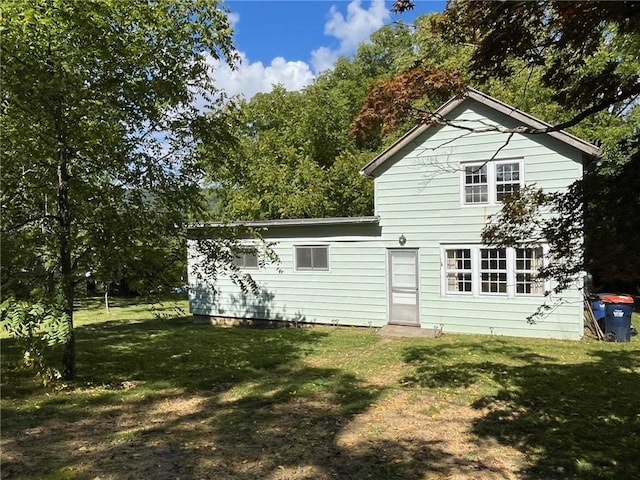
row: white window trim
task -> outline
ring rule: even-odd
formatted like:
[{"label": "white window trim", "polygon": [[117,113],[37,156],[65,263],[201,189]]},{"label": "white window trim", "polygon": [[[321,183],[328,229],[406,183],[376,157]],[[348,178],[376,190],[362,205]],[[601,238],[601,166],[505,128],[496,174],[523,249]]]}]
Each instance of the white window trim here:
[{"label": "white window trim", "polygon": [[[521,298],[534,297],[543,297],[545,291],[550,291],[550,282],[546,281],[542,282],[542,294],[537,294],[517,293],[517,274],[529,272],[531,270],[518,270],[517,265],[516,250],[520,248],[528,248],[526,247],[515,247],[513,250],[514,261],[513,265],[514,275],[514,293],[515,297]],[[540,245],[537,247],[542,248],[542,266],[545,267],[545,259],[548,253],[548,248],[544,245]]]},{"label": "white window trim", "polygon": [[[493,298],[544,298],[544,292],[550,290],[550,282],[544,281],[542,288],[542,293],[536,294],[516,293],[516,248],[537,248],[535,247],[506,247],[507,273],[507,289],[506,293],[489,292],[482,292],[481,287],[481,259],[480,250],[494,248],[479,244],[453,244],[449,245],[441,245],[441,272],[440,276],[441,290],[441,296],[446,297],[470,297]],[[469,249],[471,254],[472,292],[449,292],[447,289],[447,250]],[[548,252],[548,246],[543,244],[538,246],[542,248],[543,266]]]},{"label": "white window trim", "polygon": [[[331,253],[329,244],[301,244],[297,245],[293,245],[293,258],[294,272],[306,273],[310,272],[315,273],[321,272],[324,273],[331,271]],[[325,248],[327,252],[327,268],[299,268],[297,264],[297,248]]]},{"label": "white window trim", "polygon": [[[497,193],[496,166],[502,164],[518,163],[519,167],[519,178],[520,188],[524,188],[525,182],[524,162],[523,158],[510,158],[497,160],[474,162],[461,162],[460,167],[459,183],[460,193],[460,205],[465,208],[483,206],[494,206],[501,205],[502,201],[497,201]],[[466,203],[465,180],[466,180],[465,167],[482,167],[485,164],[487,168],[487,188],[488,202]]]},{"label": "white window trim", "polygon": [[[463,247],[458,248],[453,246],[447,246],[442,248],[442,295],[467,296],[473,296],[474,294],[473,290],[474,276],[475,271],[474,266],[475,261],[473,248]],[[447,264],[448,260],[447,255],[447,250],[461,250],[464,249],[469,249],[470,251],[471,271],[470,269],[472,284],[472,291],[448,291],[448,284],[447,272],[456,273],[463,273],[468,271],[464,269],[457,269],[447,270]]]}]

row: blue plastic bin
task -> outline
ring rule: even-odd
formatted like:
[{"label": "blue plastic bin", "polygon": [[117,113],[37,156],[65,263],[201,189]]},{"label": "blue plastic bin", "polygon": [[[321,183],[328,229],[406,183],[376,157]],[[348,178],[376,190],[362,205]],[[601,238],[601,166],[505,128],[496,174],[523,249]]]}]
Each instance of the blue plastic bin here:
[{"label": "blue plastic bin", "polygon": [[606,295],[602,294],[600,298],[604,305],[604,332],[606,341],[621,342],[629,342],[631,337],[632,331],[631,317],[633,312],[634,300],[632,296],[628,295]]}]

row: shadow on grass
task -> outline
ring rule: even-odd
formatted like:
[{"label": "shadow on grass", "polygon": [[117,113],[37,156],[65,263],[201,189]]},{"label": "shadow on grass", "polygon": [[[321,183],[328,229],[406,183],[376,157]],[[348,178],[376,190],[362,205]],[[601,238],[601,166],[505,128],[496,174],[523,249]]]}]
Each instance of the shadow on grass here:
[{"label": "shadow on grass", "polygon": [[[498,341],[490,341],[483,344],[476,343],[408,348],[404,359],[415,366],[415,373],[403,379],[406,384],[434,388],[468,387],[481,380],[493,384],[495,393],[481,395],[473,401],[473,407],[487,413],[474,424],[474,432],[478,437],[491,438],[524,452],[534,463],[521,478],[542,479],[605,479],[640,478],[640,347],[627,345],[623,351],[616,351],[617,345],[602,345],[587,354],[591,359],[579,363],[559,362],[558,358],[537,354],[530,349]],[[468,349],[479,354],[480,361],[460,361],[460,349]]]},{"label": "shadow on grass", "polygon": [[[354,346],[343,338],[331,340],[328,329],[265,329],[223,328],[191,324],[191,318],[132,323],[104,322],[77,328],[78,380],[61,391],[42,392],[21,390],[5,382],[3,396],[9,405],[3,409],[3,478],[46,479],[140,478],[241,480],[274,479],[326,480],[331,479],[423,479],[426,472],[442,478],[467,469],[471,479],[481,467],[486,478],[506,478],[506,473],[479,462],[454,457],[436,441],[427,441],[415,435],[344,443],[352,421],[376,402],[384,401],[385,387],[371,385],[365,379],[342,368],[322,366],[325,358],[351,354],[354,347],[375,345],[375,336],[355,336]],[[317,360],[306,361],[308,354]]]}]

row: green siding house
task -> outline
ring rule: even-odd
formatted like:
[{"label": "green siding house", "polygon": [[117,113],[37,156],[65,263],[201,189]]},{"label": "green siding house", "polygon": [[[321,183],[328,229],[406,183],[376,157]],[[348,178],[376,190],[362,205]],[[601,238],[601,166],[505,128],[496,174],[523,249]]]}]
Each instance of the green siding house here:
[{"label": "green siding house", "polygon": [[[189,244],[190,310],[198,320],[252,319],[376,327],[397,324],[461,333],[578,339],[584,334],[581,284],[558,295],[544,295],[553,286],[535,281],[535,273],[545,260],[546,247],[495,249],[481,243],[481,231],[489,215],[498,212],[503,196],[530,183],[551,191],[561,191],[582,176],[584,163],[600,154],[596,147],[562,131],[539,134],[511,133],[519,127],[545,128],[549,125],[471,88],[463,98],[453,98],[434,113],[443,121],[415,127],[361,170],[375,181],[375,217],[333,218],[246,222],[242,225],[264,228],[263,239],[272,242],[280,263],[259,268],[254,258],[240,258],[243,266],[260,286],[258,294],[242,292],[229,278],[219,277],[212,286],[200,272],[200,257],[195,240]],[[532,325],[526,320],[543,302],[554,306]]]}]

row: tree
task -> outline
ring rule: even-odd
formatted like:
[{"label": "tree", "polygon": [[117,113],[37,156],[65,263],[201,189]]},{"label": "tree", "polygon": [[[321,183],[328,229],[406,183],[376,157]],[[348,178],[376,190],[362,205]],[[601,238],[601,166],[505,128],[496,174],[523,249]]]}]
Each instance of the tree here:
[{"label": "tree", "polygon": [[56,307],[65,320],[68,333],[64,343],[62,377],[72,379],[75,373],[75,345],[73,329],[74,292],[90,270],[100,271],[104,278],[119,274],[132,258],[159,259],[158,253],[184,235],[185,220],[201,211],[204,204],[199,183],[204,174],[196,149],[196,126],[217,121],[215,117],[207,118],[193,105],[199,95],[214,101],[207,55],[233,63],[231,31],[225,12],[214,2],[197,0],[126,2],[103,0],[6,0],[0,6],[2,49],[2,295],[41,300]]},{"label": "tree", "polygon": [[[477,2],[466,0],[450,0],[442,15],[432,17],[433,30],[447,42],[472,46],[470,69],[475,79],[482,83],[494,78],[509,78],[519,69],[542,69],[541,82],[554,91],[554,100],[575,110],[575,114],[569,119],[551,127],[555,130],[566,129],[603,110],[621,112],[640,95],[640,78],[637,73],[640,66],[638,56],[640,49],[640,2],[633,1],[557,2],[547,0],[508,2]],[[391,10],[401,13],[416,7],[412,0],[397,0]]]},{"label": "tree", "polygon": [[[520,107],[532,98],[539,99],[527,110],[552,125],[541,129],[523,128],[520,133],[532,135],[566,129],[601,146],[602,158],[587,166],[587,176],[563,194],[550,194],[534,189],[523,191],[506,202],[500,214],[492,218],[484,233],[485,241],[498,245],[507,245],[534,239],[546,241],[552,246],[552,261],[541,275],[558,280],[558,288],[563,288],[585,270],[592,270],[607,286],[632,285],[640,279],[640,267],[627,259],[640,256],[637,239],[632,232],[640,231],[640,219],[625,207],[639,205],[634,175],[638,168],[638,111],[640,86],[640,2],[562,2],[544,1],[522,2],[478,2],[460,0],[449,2],[443,14],[432,17],[432,28],[444,41],[471,46],[469,67],[471,83],[499,92],[498,97]],[[416,6],[413,1],[397,0],[393,8],[400,13]],[[542,209],[557,214],[552,220],[538,214]]]},{"label": "tree", "polygon": [[637,74],[638,49],[640,40],[640,3],[628,1],[614,2],[514,2],[504,4],[458,1],[449,3],[442,17],[435,21],[436,28],[446,39],[471,42],[475,47],[470,68],[479,79],[502,78],[512,75],[515,58],[524,61],[528,67],[543,66],[542,83],[554,89],[556,101],[564,105],[574,105],[581,111],[571,120],[576,122],[587,116],[633,98],[640,93],[640,80]]},{"label": "tree", "polygon": [[403,43],[404,49],[395,52],[395,62],[371,82],[359,112],[355,115],[350,126],[350,134],[359,146],[376,150],[391,143],[417,122],[431,121],[427,114],[453,96],[463,94],[465,85],[469,84],[470,76],[466,68],[469,57],[469,47],[444,41],[432,31],[432,22],[435,14],[419,15],[411,26],[400,22],[394,30],[408,36],[409,44]]},{"label": "tree", "polygon": [[346,132],[355,108],[351,99],[352,91],[343,87],[351,82],[334,82],[323,76],[313,85],[300,92],[289,92],[277,85],[271,92],[258,94],[229,113],[233,119],[235,136],[238,140],[237,148],[224,152],[210,152],[217,144],[214,139],[203,144],[203,152],[209,159],[209,177],[215,185],[212,189],[218,217],[223,220],[298,218],[359,215],[369,214],[372,209],[372,195],[370,183],[358,173],[364,162]]},{"label": "tree", "polygon": [[370,90],[362,108],[352,123],[350,129],[351,134],[359,145],[373,150],[380,147],[383,136],[398,130],[408,119],[415,118],[418,111],[425,111],[425,103],[432,107],[455,95],[463,94],[464,83],[460,74],[456,71],[444,69],[434,65],[417,66],[388,78],[382,78],[375,83]]},{"label": "tree", "polygon": [[[339,57],[333,70],[323,72],[312,85],[299,92],[288,92],[281,86],[276,86],[271,92],[258,94],[249,101],[238,103],[238,110],[232,114],[235,136],[239,140],[237,149],[224,152],[209,152],[210,164],[209,175],[214,185],[212,193],[216,200],[216,212],[223,219],[274,219],[279,218],[370,215],[373,209],[372,183],[359,174],[359,170],[375,154],[365,145],[357,146],[348,134],[349,125],[360,108],[370,84],[380,75],[400,71],[413,42],[413,31],[405,26],[385,26],[371,36],[371,42],[361,44],[352,58]],[[205,142],[204,149],[216,148],[216,142]]]},{"label": "tree", "polygon": [[205,142],[202,147],[204,155],[209,157],[209,178],[216,184],[212,191],[216,200],[220,218],[225,220],[306,217],[314,216],[323,209],[324,199],[322,167],[310,157],[312,143],[303,136],[303,94],[299,92],[288,92],[279,85],[272,92],[258,94],[249,103],[241,103],[239,109],[228,112],[234,117],[234,127],[238,141],[237,147],[221,154],[215,151],[211,152],[211,148],[217,148],[215,139]]}]

